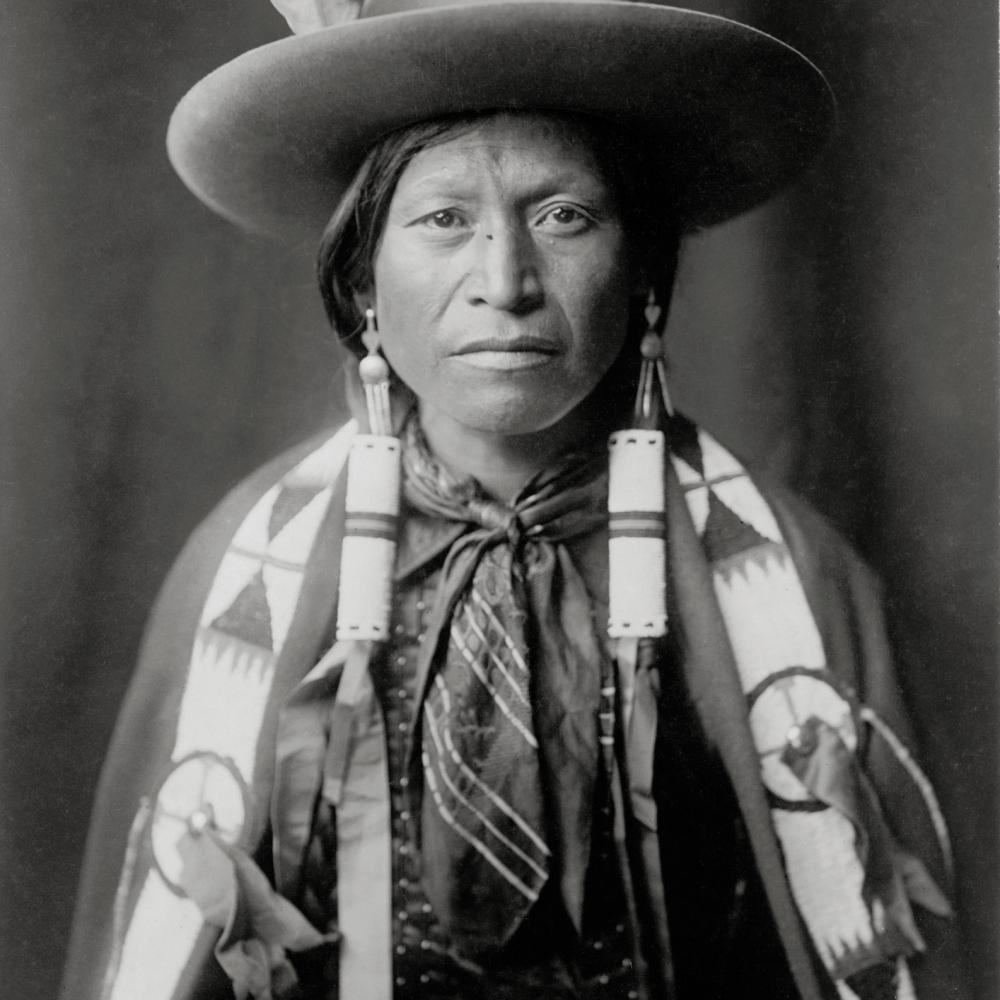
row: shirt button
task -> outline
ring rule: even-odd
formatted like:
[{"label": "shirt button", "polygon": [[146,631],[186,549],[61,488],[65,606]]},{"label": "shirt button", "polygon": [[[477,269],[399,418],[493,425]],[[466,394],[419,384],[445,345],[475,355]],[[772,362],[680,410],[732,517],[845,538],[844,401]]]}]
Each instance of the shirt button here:
[{"label": "shirt button", "polygon": [[404,855],[408,855],[410,852],[410,845],[405,843],[401,843],[397,849],[399,854]]},{"label": "shirt button", "polygon": [[405,666],[407,662],[407,659],[405,655],[398,655],[395,660],[395,665],[399,667]]},{"label": "shirt button", "polygon": [[408,822],[410,818],[410,814],[408,810],[404,810],[399,813],[399,817],[398,817],[401,822]]},{"label": "shirt button", "polygon": [[393,629],[394,634],[398,636],[404,634],[405,628],[402,623],[397,623]]},{"label": "shirt button", "polygon": [[401,911],[397,912],[397,917],[399,921],[404,922],[407,920],[408,915],[406,911]]},{"label": "shirt button", "polygon": [[401,776],[398,783],[400,788],[407,788],[409,784],[409,780],[407,776]]},{"label": "shirt button", "polygon": [[404,688],[400,688],[397,692],[397,697],[402,700],[405,700],[408,696],[408,691]]},{"label": "shirt button", "polygon": [[416,603],[416,610],[423,612],[426,608],[426,603],[422,600],[418,600]]},{"label": "shirt button", "polygon": [[399,955],[404,955],[406,952],[406,947],[401,944],[396,946],[396,953]]},{"label": "shirt button", "polygon": [[418,643],[422,643],[423,642],[425,638],[425,632],[421,632],[417,634],[416,639]]},{"label": "shirt button", "polygon": [[408,724],[405,722],[400,722],[397,726],[397,730],[402,733],[408,732]]},{"label": "shirt button", "polygon": [[401,986],[406,986],[406,981],[405,977],[399,976],[395,978],[396,985]]},{"label": "shirt button", "polygon": [[410,883],[408,879],[404,877],[399,879],[397,883],[399,887],[404,889],[408,888]]}]

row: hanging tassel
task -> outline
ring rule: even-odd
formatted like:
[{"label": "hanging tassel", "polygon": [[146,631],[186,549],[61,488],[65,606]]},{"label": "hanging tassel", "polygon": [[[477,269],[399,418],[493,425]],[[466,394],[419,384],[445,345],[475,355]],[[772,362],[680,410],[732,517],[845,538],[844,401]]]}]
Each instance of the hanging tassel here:
[{"label": "hanging tassel", "polygon": [[661,336],[656,330],[662,313],[651,288],[645,311],[648,328],[640,346],[642,360],[634,412],[634,428],[613,433],[609,440],[609,635],[613,638],[638,638],[662,636],[667,632],[665,512],[663,486],[666,439],[659,425],[656,382],[660,382],[660,399],[667,414],[673,413],[665,378]]}]

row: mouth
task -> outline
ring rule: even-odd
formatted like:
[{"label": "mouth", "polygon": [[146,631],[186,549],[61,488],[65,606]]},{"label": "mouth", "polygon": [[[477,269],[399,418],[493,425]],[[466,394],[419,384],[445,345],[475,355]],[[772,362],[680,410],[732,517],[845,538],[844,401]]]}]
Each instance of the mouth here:
[{"label": "mouth", "polygon": [[462,345],[453,355],[465,363],[478,368],[509,371],[536,367],[546,364],[561,352],[560,344],[546,338],[526,336],[511,338],[485,338]]}]

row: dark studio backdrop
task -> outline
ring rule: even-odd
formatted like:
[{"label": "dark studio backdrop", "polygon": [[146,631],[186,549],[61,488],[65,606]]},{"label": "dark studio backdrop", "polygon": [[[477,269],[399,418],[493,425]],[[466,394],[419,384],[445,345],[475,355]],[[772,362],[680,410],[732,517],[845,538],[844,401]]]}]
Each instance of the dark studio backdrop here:
[{"label": "dark studio backdrop", "polygon": [[[2,804],[0,808],[0,993],[19,1000],[48,1000],[56,990],[95,781],[151,599],[186,536],[229,486],[277,451],[337,415],[335,359],[313,285],[311,249],[289,251],[240,235],[192,200],[169,170],[162,143],[168,114],[186,88],[225,59],[285,32],[266,0],[23,0],[6,6],[0,37],[0,459]],[[826,71],[841,102],[840,134],[824,158],[795,189],[761,211],[690,242],[680,275],[669,340],[677,392],[685,408],[745,455],[796,486],[840,526],[882,574],[899,636],[905,694],[958,845],[960,911],[982,1000],[1000,995],[994,972],[997,932],[996,375],[996,7],[987,1],[943,5],[932,0],[748,0],[694,5],[744,19],[796,43]]]}]

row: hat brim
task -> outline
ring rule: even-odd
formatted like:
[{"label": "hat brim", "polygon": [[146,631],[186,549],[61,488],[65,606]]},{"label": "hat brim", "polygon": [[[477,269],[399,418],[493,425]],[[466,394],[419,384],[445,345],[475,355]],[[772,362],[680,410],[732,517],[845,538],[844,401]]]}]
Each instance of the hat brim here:
[{"label": "hat brim", "polygon": [[757,205],[791,181],[817,153],[833,127],[834,97],[821,73],[797,51],[766,34],[724,18],[647,3],[554,1],[550,2],[504,2],[432,8],[368,18],[305,35],[288,37],[244,54],[205,77],[184,96],[171,118],[167,143],[172,164],[192,192],[216,212],[244,228],[294,241],[316,240],[368,149],[379,137],[405,125],[450,114],[497,110],[566,111],[599,115],[640,131],[664,166],[664,182],[674,186],[679,217],[686,228],[712,225]]}]

